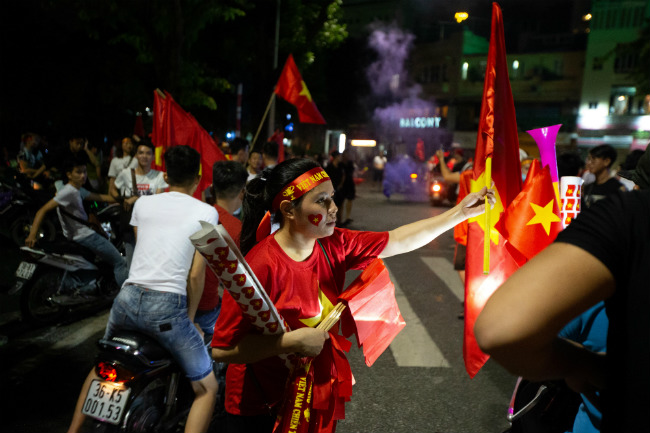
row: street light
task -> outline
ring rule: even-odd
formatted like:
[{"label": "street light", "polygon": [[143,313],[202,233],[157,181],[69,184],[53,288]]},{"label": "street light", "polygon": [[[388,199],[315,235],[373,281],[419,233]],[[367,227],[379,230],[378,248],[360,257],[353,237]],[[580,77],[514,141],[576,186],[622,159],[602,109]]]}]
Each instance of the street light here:
[{"label": "street light", "polygon": [[460,23],[469,17],[467,12],[456,12],[454,16],[455,20],[456,18],[457,23]]}]

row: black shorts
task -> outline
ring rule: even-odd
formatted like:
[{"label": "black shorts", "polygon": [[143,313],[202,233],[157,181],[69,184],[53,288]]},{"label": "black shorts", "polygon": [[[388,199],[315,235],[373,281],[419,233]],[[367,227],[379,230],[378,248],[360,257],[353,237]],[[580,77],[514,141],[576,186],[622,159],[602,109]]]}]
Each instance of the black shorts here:
[{"label": "black shorts", "polygon": [[465,270],[466,250],[466,246],[459,243],[456,243],[455,251],[454,256],[454,270]]}]

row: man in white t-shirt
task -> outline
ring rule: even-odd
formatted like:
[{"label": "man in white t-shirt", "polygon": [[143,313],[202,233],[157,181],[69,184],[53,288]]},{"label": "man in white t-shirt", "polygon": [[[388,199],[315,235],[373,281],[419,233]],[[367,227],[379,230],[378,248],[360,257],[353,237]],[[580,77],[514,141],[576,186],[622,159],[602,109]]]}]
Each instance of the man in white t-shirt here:
[{"label": "man in white t-shirt", "polygon": [[[114,197],[117,201],[121,201],[124,208],[122,217],[120,220],[120,225],[127,261],[130,264],[132,260],[135,243],[135,238],[132,230],[129,224],[131,211],[134,203],[141,196],[157,194],[163,192],[168,186],[161,171],[151,169],[151,165],[153,158],[153,147],[150,142],[141,141],[138,145],[135,158],[137,161],[137,166],[133,168],[128,167],[120,172],[115,179],[114,183],[109,186],[109,194]],[[134,189],[134,177],[135,179],[135,192]]]},{"label": "man in white t-shirt", "polygon": [[[153,159],[153,146],[148,142],[141,142],[137,148],[136,154],[137,166],[133,168],[128,167],[120,172],[116,178],[114,184],[109,193],[117,199],[120,197],[124,198],[124,204],[129,209],[140,196],[151,195],[163,192],[168,186],[164,179],[162,172],[151,168],[151,164]],[[133,192],[133,179],[131,170],[134,170],[136,187],[137,191]]]},{"label": "man in white t-shirt", "polygon": [[[208,428],[216,397],[218,386],[212,367],[212,362],[199,331],[193,323],[197,307],[202,294],[205,271],[205,261],[190,242],[189,236],[201,229],[200,220],[215,224],[219,221],[215,208],[191,197],[199,182],[200,154],[187,146],[173,146],[165,152],[166,178],[170,192],[142,197],[136,201],[131,222],[135,229],[137,240],[133,259],[128,278],[114,301],[104,338],[109,339],[118,329],[130,329],[154,336],[161,345],[169,350],[185,371],[195,393],[195,399],[188,416],[184,432],[205,432]],[[68,432],[79,432],[85,417],[81,411],[90,383],[98,377],[93,369],[88,376],[81,391],[70,427]]]}]

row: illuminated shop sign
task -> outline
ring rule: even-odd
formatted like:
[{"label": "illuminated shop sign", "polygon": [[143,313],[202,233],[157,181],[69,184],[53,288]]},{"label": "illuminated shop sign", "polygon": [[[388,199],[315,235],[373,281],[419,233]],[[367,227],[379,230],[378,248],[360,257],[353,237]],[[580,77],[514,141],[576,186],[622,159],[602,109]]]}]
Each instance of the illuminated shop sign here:
[{"label": "illuminated shop sign", "polygon": [[409,118],[400,118],[399,123],[400,128],[439,128],[441,117],[413,117]]}]

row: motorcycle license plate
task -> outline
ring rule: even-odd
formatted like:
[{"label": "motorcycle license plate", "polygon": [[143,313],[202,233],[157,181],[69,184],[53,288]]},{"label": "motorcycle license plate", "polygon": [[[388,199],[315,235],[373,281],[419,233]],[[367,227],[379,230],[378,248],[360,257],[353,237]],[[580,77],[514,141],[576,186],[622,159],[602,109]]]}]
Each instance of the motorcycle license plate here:
[{"label": "motorcycle license plate", "polygon": [[27,262],[21,262],[19,266],[16,271],[16,276],[23,279],[28,280],[31,278],[34,273],[36,268],[36,264],[31,263]]},{"label": "motorcycle license plate", "polygon": [[92,381],[82,409],[82,413],[93,418],[116,425],[120,423],[124,414],[124,409],[127,403],[131,389],[119,383],[108,382],[96,379]]}]

